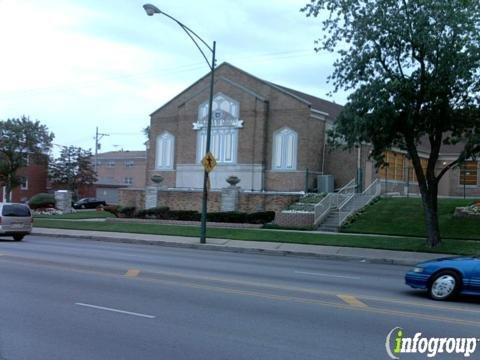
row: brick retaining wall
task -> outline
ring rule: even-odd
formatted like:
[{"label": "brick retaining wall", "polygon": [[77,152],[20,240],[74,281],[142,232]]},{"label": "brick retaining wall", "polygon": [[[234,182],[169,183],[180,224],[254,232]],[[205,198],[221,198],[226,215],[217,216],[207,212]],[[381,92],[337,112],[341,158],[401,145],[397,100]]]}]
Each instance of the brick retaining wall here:
[{"label": "brick retaining wall", "polygon": [[[301,195],[297,193],[256,192],[241,192],[239,194],[239,211],[248,213],[260,211],[274,211],[278,213],[283,210],[291,204],[297,202]],[[167,206],[173,210],[192,210],[201,211],[202,191],[196,190],[160,190],[158,193],[158,206]],[[123,188],[119,190],[119,197],[120,205],[125,206],[134,206],[140,209],[144,209],[145,199],[144,189]],[[221,208],[221,191],[210,191],[208,197],[208,212],[218,212]]]},{"label": "brick retaining wall", "polygon": [[285,228],[311,229],[313,228],[314,220],[314,213],[285,212],[280,212],[276,214],[275,220],[275,224]]}]

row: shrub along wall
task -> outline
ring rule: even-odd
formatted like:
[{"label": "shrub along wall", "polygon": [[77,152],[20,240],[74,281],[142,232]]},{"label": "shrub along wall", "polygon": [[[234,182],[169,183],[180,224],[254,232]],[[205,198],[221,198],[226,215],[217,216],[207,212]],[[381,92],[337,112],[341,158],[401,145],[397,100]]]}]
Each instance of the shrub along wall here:
[{"label": "shrub along wall", "polygon": [[[190,221],[201,221],[201,215],[199,212],[192,210],[171,210],[167,207],[163,206],[149,209],[145,209],[137,211],[135,207],[106,206],[104,210],[113,213],[116,217],[125,218],[133,218],[171,220]],[[207,213],[207,221],[213,222],[236,223],[266,224],[273,221],[275,217],[275,212],[269,211],[264,211],[262,212],[247,213],[239,212],[213,212]]]}]

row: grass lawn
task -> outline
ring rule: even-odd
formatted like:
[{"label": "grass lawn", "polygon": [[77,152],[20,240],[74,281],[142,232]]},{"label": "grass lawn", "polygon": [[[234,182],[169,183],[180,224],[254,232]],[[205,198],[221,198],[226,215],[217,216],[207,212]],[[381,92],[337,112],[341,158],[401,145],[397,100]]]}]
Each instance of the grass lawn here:
[{"label": "grass lawn", "polygon": [[34,219],[67,219],[78,220],[82,219],[103,218],[107,218],[114,217],[114,215],[106,211],[86,210],[80,210],[82,211],[77,211],[73,213],[68,214],[56,215],[34,215]]},{"label": "grass lawn", "polygon": [[[355,218],[353,222],[343,227],[341,232],[382,234],[393,235],[422,237],[426,236],[422,204],[420,198],[382,198],[381,200],[367,207],[362,214]],[[463,239],[480,240],[480,219],[461,219],[453,217],[455,207],[470,205],[474,200],[452,199],[439,199],[439,215],[440,229],[442,237],[446,239]]]},{"label": "grass lawn", "polygon": [[[343,246],[396,250],[445,253],[465,255],[480,255],[480,242],[461,240],[445,240],[442,245],[432,250],[426,246],[423,239],[377,236],[352,236],[336,234],[320,234],[304,232],[246,229],[236,229],[208,228],[207,237],[252,241],[265,241],[304,244]],[[84,221],[80,222],[64,220],[64,221],[41,219],[35,219],[35,226],[39,227],[119,232],[182,236],[199,237],[199,227],[170,225],[148,224],[109,223]]]}]

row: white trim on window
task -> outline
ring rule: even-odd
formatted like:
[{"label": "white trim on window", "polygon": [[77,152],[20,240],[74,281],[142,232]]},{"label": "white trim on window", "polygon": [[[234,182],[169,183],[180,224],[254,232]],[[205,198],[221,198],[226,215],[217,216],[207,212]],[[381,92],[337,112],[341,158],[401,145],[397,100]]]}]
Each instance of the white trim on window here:
[{"label": "white trim on window", "polygon": [[[214,156],[217,162],[221,164],[236,164],[237,160],[238,140],[238,129],[243,128],[243,121],[239,119],[240,110],[239,103],[222,93],[217,93],[214,97],[212,107],[213,112],[212,114],[210,151]],[[206,101],[199,106],[198,113],[198,119],[193,128],[197,131],[197,163],[201,162],[206,153],[206,143],[208,111],[208,102]]]},{"label": "white trim on window", "polygon": [[164,132],[157,137],[156,142],[156,169],[173,169],[174,159],[174,146],[175,138],[170,132]]},{"label": "white trim on window", "polygon": [[[211,134],[210,151],[214,156],[218,163],[233,164],[237,163],[238,134],[238,130],[234,128],[211,128]],[[197,136],[197,162],[200,162],[205,155],[206,151],[206,129],[198,131]]]},{"label": "white trim on window", "polygon": [[297,133],[293,130],[289,128],[285,127],[274,132],[273,137],[272,166],[272,170],[296,170],[297,166],[297,159],[298,137]]},{"label": "white trim on window", "polygon": [[25,176],[21,176],[20,179],[20,189],[23,190],[28,190],[28,178]]}]

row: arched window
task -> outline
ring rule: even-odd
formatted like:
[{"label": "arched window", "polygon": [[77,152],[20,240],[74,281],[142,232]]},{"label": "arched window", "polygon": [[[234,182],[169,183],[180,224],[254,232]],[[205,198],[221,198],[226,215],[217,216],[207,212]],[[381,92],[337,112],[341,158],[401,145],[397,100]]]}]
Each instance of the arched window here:
[{"label": "arched window", "polygon": [[156,142],[156,169],[173,169],[174,157],[174,136],[168,132],[164,132],[157,137]]},{"label": "arched window", "polygon": [[273,136],[273,145],[272,168],[275,170],[295,170],[297,166],[297,146],[298,138],[297,133],[293,130],[289,128],[283,128],[276,131]]},{"label": "arched window", "polygon": [[[213,99],[210,150],[218,163],[235,164],[237,160],[238,136],[238,129],[243,128],[243,121],[239,119],[239,103],[236,101],[221,93],[217,93]],[[192,125],[197,132],[197,163],[205,156],[206,148],[208,109],[208,102],[205,102],[199,106],[198,117],[198,121]]]}]

